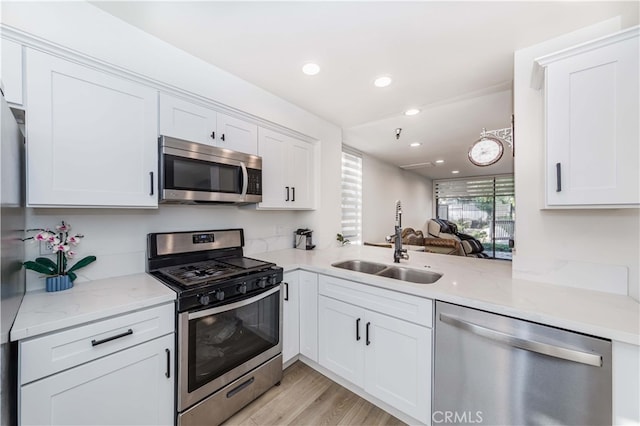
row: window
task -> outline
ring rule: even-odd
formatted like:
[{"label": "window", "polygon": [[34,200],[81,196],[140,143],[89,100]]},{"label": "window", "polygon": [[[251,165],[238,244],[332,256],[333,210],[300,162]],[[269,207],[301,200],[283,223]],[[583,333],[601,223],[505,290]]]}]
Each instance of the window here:
[{"label": "window", "polygon": [[448,220],[457,224],[459,232],[471,235],[479,240],[483,245],[486,253],[490,256],[501,259],[511,259],[510,240],[514,239],[515,212],[514,195],[514,180],[512,175],[502,175],[460,179],[434,181],[434,191],[436,202],[436,217]]},{"label": "window", "polygon": [[361,244],[362,238],[362,154],[348,147],[343,145],[342,151],[341,198],[341,206],[342,210],[341,223],[341,231],[344,238],[350,240],[352,244]]}]

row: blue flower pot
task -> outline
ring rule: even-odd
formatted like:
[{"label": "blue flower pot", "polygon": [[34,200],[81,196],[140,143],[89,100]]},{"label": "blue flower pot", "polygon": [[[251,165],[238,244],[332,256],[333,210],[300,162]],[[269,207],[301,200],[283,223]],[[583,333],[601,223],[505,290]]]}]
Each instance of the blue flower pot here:
[{"label": "blue flower pot", "polygon": [[47,277],[46,280],[46,292],[54,292],[59,291],[66,290],[73,287],[73,283],[68,275],[57,275],[59,276]]}]

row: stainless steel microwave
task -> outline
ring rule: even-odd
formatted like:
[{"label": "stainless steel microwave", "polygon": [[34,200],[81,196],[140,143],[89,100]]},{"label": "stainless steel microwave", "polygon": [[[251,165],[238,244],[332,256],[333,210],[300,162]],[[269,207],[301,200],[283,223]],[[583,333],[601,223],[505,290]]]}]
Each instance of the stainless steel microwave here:
[{"label": "stainless steel microwave", "polygon": [[262,201],[262,161],[261,157],[207,145],[187,141],[162,135],[159,139],[160,203],[182,203],[186,204],[207,203],[225,203],[242,204],[257,203]]}]

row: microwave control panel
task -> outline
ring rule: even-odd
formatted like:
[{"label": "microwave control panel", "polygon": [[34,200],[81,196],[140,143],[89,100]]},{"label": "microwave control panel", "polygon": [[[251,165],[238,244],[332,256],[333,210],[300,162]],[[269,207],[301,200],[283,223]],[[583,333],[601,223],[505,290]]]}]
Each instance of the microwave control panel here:
[{"label": "microwave control panel", "polygon": [[256,195],[262,195],[261,174],[261,170],[247,168],[248,181],[247,190],[247,194]]}]

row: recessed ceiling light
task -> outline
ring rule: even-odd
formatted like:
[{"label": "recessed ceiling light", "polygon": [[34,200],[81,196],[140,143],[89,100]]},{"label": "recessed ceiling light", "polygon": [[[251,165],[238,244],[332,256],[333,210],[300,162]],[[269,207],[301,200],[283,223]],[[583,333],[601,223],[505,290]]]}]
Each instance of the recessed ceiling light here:
[{"label": "recessed ceiling light", "polygon": [[418,109],[412,108],[414,109],[410,109],[406,110],[404,114],[407,116],[412,116],[417,114],[421,111]]},{"label": "recessed ceiling light", "polygon": [[416,142],[412,143],[409,145],[412,147],[418,147],[422,145],[422,143]]},{"label": "recessed ceiling light", "polygon": [[435,163],[440,164],[444,163],[444,160],[436,160]]},{"label": "recessed ceiling light", "polygon": [[460,172],[458,170],[454,170],[450,173],[454,174],[458,174]]},{"label": "recessed ceiling light", "polygon": [[306,63],[302,68],[302,70],[305,74],[310,75],[315,75],[319,73],[320,71],[320,66],[314,63]]},{"label": "recessed ceiling light", "polygon": [[387,76],[380,76],[374,80],[374,84],[376,87],[380,87],[380,88],[389,86],[390,85],[392,81],[391,77]]}]

